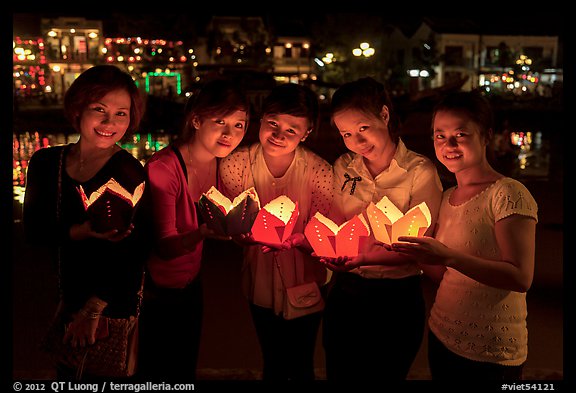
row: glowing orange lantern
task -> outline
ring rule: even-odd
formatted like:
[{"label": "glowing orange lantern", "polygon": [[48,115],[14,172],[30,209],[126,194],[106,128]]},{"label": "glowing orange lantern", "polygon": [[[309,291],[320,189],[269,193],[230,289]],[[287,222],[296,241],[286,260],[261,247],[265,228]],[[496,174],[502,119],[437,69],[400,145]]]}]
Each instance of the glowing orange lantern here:
[{"label": "glowing orange lantern", "polygon": [[383,243],[389,244],[397,242],[399,236],[423,236],[431,223],[431,214],[425,202],[423,202],[409,210],[404,214],[385,196],[376,204],[371,202],[366,211],[375,239]]},{"label": "glowing orange lantern", "polygon": [[332,257],[334,258],[344,256],[354,257],[358,255],[359,251],[363,246],[370,233],[370,229],[364,218],[361,214],[355,216],[351,219],[339,226],[331,220],[323,215],[318,211],[311,219],[306,226],[304,233],[308,241],[318,256]]},{"label": "glowing orange lantern", "polygon": [[258,196],[254,187],[244,191],[231,201],[217,190],[215,187],[211,187],[207,192],[203,194],[199,200],[199,209],[208,227],[220,234],[225,235],[236,235],[250,232],[253,223],[260,209],[260,204]]},{"label": "glowing orange lantern", "polygon": [[254,240],[258,242],[279,246],[291,236],[299,214],[298,203],[292,201],[287,196],[283,195],[269,202],[259,211],[252,227],[252,235]]},{"label": "glowing orange lantern", "polygon": [[89,217],[91,224],[93,230],[100,233],[116,229],[121,232],[125,231],[131,224],[136,206],[144,192],[145,182],[140,183],[135,189],[132,194],[128,191],[113,178],[111,179],[87,197],[81,185],[77,188]]}]

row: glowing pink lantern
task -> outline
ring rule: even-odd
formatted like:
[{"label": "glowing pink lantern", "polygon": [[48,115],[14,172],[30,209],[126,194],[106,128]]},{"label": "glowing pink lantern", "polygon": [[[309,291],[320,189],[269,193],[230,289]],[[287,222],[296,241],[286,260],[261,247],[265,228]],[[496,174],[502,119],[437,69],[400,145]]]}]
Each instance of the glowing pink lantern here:
[{"label": "glowing pink lantern", "polygon": [[215,187],[211,187],[207,192],[203,194],[199,200],[199,209],[208,227],[220,234],[225,235],[236,235],[250,232],[253,223],[260,209],[260,202],[254,186],[244,191],[231,201],[217,190]]},{"label": "glowing pink lantern", "polygon": [[272,245],[279,246],[291,236],[299,214],[298,203],[295,203],[286,196],[282,195],[267,203],[259,212],[252,226],[252,235],[255,241]]},{"label": "glowing pink lantern", "polygon": [[379,241],[383,243],[389,244],[397,242],[399,236],[414,236],[419,237],[423,236],[431,223],[431,214],[427,205],[423,202],[409,210],[404,214],[385,196],[376,204],[371,202],[367,208],[366,211],[374,237]]},{"label": "glowing pink lantern", "polygon": [[361,213],[353,217],[339,226],[331,220],[323,215],[318,211],[311,219],[306,226],[304,233],[308,241],[318,256],[330,257],[334,258],[342,256],[354,257],[358,255],[364,244],[370,234],[370,229]]},{"label": "glowing pink lantern", "polygon": [[136,206],[144,192],[145,182],[140,183],[135,189],[132,194],[128,191],[113,178],[112,178],[87,197],[81,185],[77,188],[89,217],[93,231],[101,233],[116,229],[120,232],[125,231],[131,224]]}]

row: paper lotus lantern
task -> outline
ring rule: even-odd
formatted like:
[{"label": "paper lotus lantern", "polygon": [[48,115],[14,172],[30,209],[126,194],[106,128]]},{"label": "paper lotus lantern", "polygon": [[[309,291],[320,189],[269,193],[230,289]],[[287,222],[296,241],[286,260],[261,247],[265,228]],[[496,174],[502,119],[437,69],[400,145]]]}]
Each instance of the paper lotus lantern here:
[{"label": "paper lotus lantern", "polygon": [[255,188],[252,187],[244,191],[231,201],[213,186],[199,198],[199,210],[204,220],[209,228],[222,235],[236,235],[250,232],[254,221],[260,209],[260,203]]},{"label": "paper lotus lantern", "polygon": [[135,209],[144,192],[145,182],[140,183],[135,189],[132,194],[128,191],[113,178],[112,178],[87,197],[81,185],[77,189],[81,196],[86,211],[87,211],[92,228],[95,231],[101,233],[116,229],[120,232],[127,230],[132,221]]},{"label": "paper lotus lantern", "polygon": [[431,214],[427,205],[423,202],[409,210],[404,214],[385,196],[376,204],[371,202],[366,211],[374,236],[379,241],[383,243],[390,244],[398,241],[398,236],[423,236],[431,223]]},{"label": "paper lotus lantern", "polygon": [[279,246],[291,236],[299,214],[298,203],[291,200],[287,196],[283,195],[267,203],[259,212],[252,226],[252,235],[254,240],[258,242]]},{"label": "paper lotus lantern", "polygon": [[308,241],[318,256],[330,257],[334,258],[342,256],[356,257],[360,251],[370,234],[370,229],[364,218],[361,214],[355,216],[339,226],[331,220],[323,215],[318,211],[310,220],[306,226],[304,233]]}]

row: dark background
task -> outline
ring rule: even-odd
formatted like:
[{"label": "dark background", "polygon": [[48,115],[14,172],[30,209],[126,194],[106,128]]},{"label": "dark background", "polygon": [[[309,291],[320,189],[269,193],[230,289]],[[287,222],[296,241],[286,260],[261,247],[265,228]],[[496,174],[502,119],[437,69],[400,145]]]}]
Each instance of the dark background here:
[{"label": "dark background", "polygon": [[[567,384],[573,382],[573,352],[576,347],[571,334],[574,330],[574,307],[568,299],[574,299],[573,289],[574,271],[569,254],[568,264],[562,262],[565,251],[572,250],[556,240],[565,233],[564,216],[574,217],[570,203],[564,204],[564,176],[570,181],[573,164],[568,156],[573,134],[562,107],[551,117],[519,111],[514,115],[519,123],[540,124],[549,131],[554,144],[554,170],[547,182],[534,182],[527,185],[539,203],[539,216],[537,252],[537,273],[533,289],[529,292],[528,301],[538,307],[531,315],[538,316],[538,325],[532,331],[529,324],[530,340],[540,340],[538,352],[529,356],[546,356],[547,340],[552,351],[559,339],[564,343],[563,378]],[[241,368],[245,366],[250,370],[259,367],[258,351],[242,299],[238,299],[238,283],[235,278],[221,275],[236,271],[237,267],[226,263],[212,263],[206,273],[218,286],[208,287],[206,321],[209,325],[205,341],[208,348],[202,355],[201,363],[209,370]],[[38,339],[42,326],[29,326],[39,322],[44,324],[52,312],[50,305],[53,300],[49,297],[42,303],[20,303],[15,295],[39,299],[39,293],[49,294],[54,287],[49,267],[35,264],[34,258],[43,257],[26,248],[19,240],[13,221],[13,209],[5,202],[6,209],[2,216],[7,228],[3,233],[3,244],[12,245],[12,257],[0,257],[6,266],[3,286],[6,312],[25,324],[14,327],[13,335],[24,335],[23,342]],[[444,17],[446,23],[455,23],[476,28],[481,25],[487,33],[510,34],[539,34],[543,32],[559,36],[565,44],[564,73],[565,108],[574,109],[573,56],[571,52],[573,40],[566,32],[571,21],[561,13],[550,14],[535,12],[531,16],[507,17]],[[112,32],[120,30],[129,36],[131,27],[135,35],[145,35],[147,29],[156,35],[162,30],[166,39],[181,38],[182,33],[194,37],[213,14],[188,12],[159,13],[115,12],[106,7],[102,12],[67,12],[71,16],[83,16],[106,20],[103,31]],[[324,13],[316,12],[290,17],[275,13],[261,14],[279,29],[318,29],[315,23]],[[11,16],[3,13],[3,26],[12,26],[14,34],[35,22],[36,17],[65,16],[64,12],[43,12],[19,17],[13,25]],[[41,358],[19,359],[9,357],[9,360],[28,365],[29,371],[20,374],[20,378],[31,378],[34,372],[46,372]],[[430,145],[423,144],[420,135],[405,135],[406,143],[416,150],[430,155]],[[391,11],[381,11],[378,15],[404,25],[407,30],[415,26],[414,17],[390,17]],[[426,127],[429,113],[425,107],[421,112],[409,118],[415,128]],[[212,261],[237,253],[234,249],[209,248]],[[243,370],[232,374],[214,374],[212,378],[252,378],[250,371]],[[339,146],[325,145],[324,155],[328,157],[336,156]],[[10,78],[6,78],[4,107],[8,108],[12,96],[8,99]],[[1,201],[12,200],[11,187],[0,187],[6,191]],[[9,152],[8,132],[4,131],[5,140],[0,143]],[[11,65],[7,60],[3,75],[11,75]],[[230,325],[230,320],[220,318],[223,311],[237,323]],[[14,378],[12,367],[7,367],[7,381]],[[7,334],[7,349],[13,345],[12,334]],[[7,109],[4,118],[14,121],[12,112]],[[0,183],[7,186],[10,168],[7,164],[6,179]],[[418,367],[425,367],[425,360],[420,354]],[[24,253],[27,257],[24,262],[16,253]],[[555,266],[539,262],[554,260]],[[360,19],[368,14],[354,13]],[[32,348],[29,356],[38,355]],[[245,16],[258,14],[244,11]],[[213,352],[218,358],[213,358],[207,352]],[[32,10],[17,10],[18,14]],[[7,44],[3,53],[9,53]],[[19,265],[9,263],[10,258]]]}]

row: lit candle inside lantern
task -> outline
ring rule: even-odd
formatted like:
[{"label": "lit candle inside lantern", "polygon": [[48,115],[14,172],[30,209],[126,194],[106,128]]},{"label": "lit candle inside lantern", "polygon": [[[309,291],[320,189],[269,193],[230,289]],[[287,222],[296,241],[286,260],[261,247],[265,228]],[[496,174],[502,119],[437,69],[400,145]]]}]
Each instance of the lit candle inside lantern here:
[{"label": "lit candle inside lantern", "polygon": [[371,202],[366,210],[370,225],[375,238],[382,243],[390,244],[396,242],[400,236],[423,236],[431,223],[431,214],[425,202],[423,202],[409,210],[404,214],[385,196],[376,204]]},{"label": "lit candle inside lantern", "polygon": [[252,226],[252,236],[255,241],[276,246],[279,246],[291,236],[299,214],[298,203],[292,201],[287,196],[282,195],[269,202],[259,212]]},{"label": "lit candle inside lantern", "polygon": [[144,193],[145,182],[140,183],[135,189],[133,193],[129,192],[113,178],[112,178],[87,197],[82,186],[78,186],[77,189],[83,201],[84,207],[88,214],[92,229],[97,232],[101,233],[116,229],[121,232],[127,230],[132,221],[135,208]]},{"label": "lit candle inside lantern", "polygon": [[213,230],[222,235],[236,235],[250,232],[253,223],[260,209],[260,202],[254,186],[244,191],[231,201],[218,190],[212,186],[207,192],[203,194],[199,200],[199,209],[208,227]]},{"label": "lit candle inside lantern", "polygon": [[308,223],[304,231],[305,236],[317,255],[320,256],[336,258],[342,256],[354,257],[358,255],[359,251],[370,234],[370,229],[364,218],[361,214],[355,216],[339,226],[330,219],[317,212]]}]

